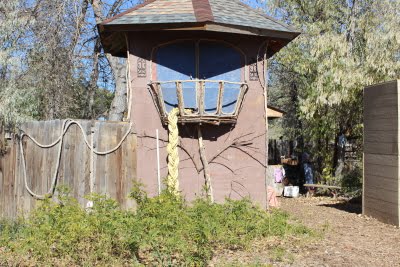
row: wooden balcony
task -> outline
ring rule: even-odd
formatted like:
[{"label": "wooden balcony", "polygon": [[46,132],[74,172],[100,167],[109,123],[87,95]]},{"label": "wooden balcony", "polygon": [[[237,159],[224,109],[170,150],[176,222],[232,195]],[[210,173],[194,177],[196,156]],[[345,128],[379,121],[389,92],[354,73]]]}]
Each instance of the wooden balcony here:
[{"label": "wooden balcony", "polygon": [[176,80],[174,81],[155,81],[149,83],[149,88],[163,124],[167,124],[168,120],[168,114],[174,107],[178,108],[180,112],[178,122],[182,124],[189,123],[220,125],[218,124],[235,124],[241,109],[248,87],[247,83],[212,80]]}]

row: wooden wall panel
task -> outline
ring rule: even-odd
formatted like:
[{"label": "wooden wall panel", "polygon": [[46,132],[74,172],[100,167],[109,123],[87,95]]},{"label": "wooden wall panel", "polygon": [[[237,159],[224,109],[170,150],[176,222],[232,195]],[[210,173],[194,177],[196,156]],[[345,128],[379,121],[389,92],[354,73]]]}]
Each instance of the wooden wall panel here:
[{"label": "wooden wall panel", "polygon": [[389,166],[397,167],[398,165],[398,159],[397,155],[388,155],[374,154],[370,154],[364,153],[364,161],[365,163],[378,165]]},{"label": "wooden wall panel", "polygon": [[[387,155],[398,155],[399,151],[398,150],[399,148],[397,143],[374,142],[368,142],[364,139],[364,153],[368,154]],[[384,139],[386,138],[381,138]]]},{"label": "wooden wall panel", "polygon": [[398,221],[398,217],[397,204],[392,203],[370,197],[368,199],[367,197],[365,208],[371,210],[375,210],[385,214],[390,215],[396,218],[393,218],[394,221]]},{"label": "wooden wall panel", "polygon": [[397,130],[397,126],[396,123],[392,123],[397,120],[397,116],[390,118],[368,118],[364,117],[364,127],[369,130],[382,131],[395,131]]},{"label": "wooden wall panel", "polygon": [[[86,196],[91,193],[90,188],[91,169],[94,175],[95,185],[93,192],[107,195],[118,201],[124,209],[133,208],[135,203],[128,198],[133,182],[136,178],[136,136],[131,128],[130,132],[119,149],[107,155],[96,155],[92,157],[91,152],[84,141],[83,133],[91,143],[92,128],[95,150],[106,151],[115,147],[125,135],[130,128],[130,123],[121,123],[90,121],[78,121],[82,125],[83,131],[75,124],[70,125],[63,139],[61,159],[57,179],[57,186],[66,185],[71,191],[71,196],[75,197],[82,206],[86,206],[87,202]],[[7,153],[0,157],[0,216],[6,218],[13,218],[30,211],[36,206],[37,202],[25,189],[23,171],[18,139],[9,141]],[[44,194],[49,190],[56,167],[58,155],[59,144],[47,149],[41,148],[25,137],[23,143],[26,165],[28,184],[35,193]],[[55,121],[33,122],[24,123],[20,128],[43,144],[49,144],[55,141],[60,135],[63,121],[57,120]],[[92,159],[94,168],[90,168]],[[58,199],[56,194],[53,199]]]},{"label": "wooden wall panel", "polygon": [[[368,132],[366,132],[364,138],[364,142],[369,143],[382,143],[397,144],[398,142],[398,134],[397,130],[388,131],[384,131],[384,134],[382,130],[374,130],[368,129]],[[374,153],[376,152],[372,151],[370,153]],[[396,118],[393,119],[396,120]],[[370,152],[366,152],[367,153],[369,153]]]},{"label": "wooden wall panel", "polygon": [[[389,187],[385,188],[381,185],[376,186],[368,185],[365,189],[364,193],[367,198],[369,197],[374,199],[379,200],[397,205],[398,203],[398,190],[397,185],[394,187]],[[398,211],[395,211],[396,213],[397,215]]]},{"label": "wooden wall panel", "polygon": [[[393,214],[389,211],[390,212],[386,212],[380,207],[387,207],[388,205],[384,203],[380,202],[374,202],[371,198],[366,204],[363,212],[369,216],[376,218],[377,218],[381,221],[386,223],[395,225],[399,225],[399,219],[397,215]],[[395,210],[397,207],[396,205],[392,205],[392,206]]]},{"label": "wooden wall panel", "polygon": [[365,163],[365,170],[366,176],[372,175],[373,176],[384,177],[394,179],[398,180],[396,178],[398,175],[399,170],[397,166],[390,166],[378,164]]},{"label": "wooden wall panel", "polygon": [[397,109],[395,105],[390,106],[388,105],[379,105],[378,108],[371,108],[367,110],[365,110],[364,115],[366,119],[371,118],[396,118],[397,116]]},{"label": "wooden wall panel", "polygon": [[396,186],[398,185],[398,180],[393,177],[389,178],[385,177],[371,175],[369,174],[370,175],[365,175],[364,180],[365,183],[369,185],[367,186],[389,189],[396,190]]},{"label": "wooden wall panel", "polygon": [[399,97],[399,81],[394,81],[365,88],[364,93],[364,172],[363,195],[363,213],[376,218],[384,222],[394,224],[399,226],[400,220],[400,175],[399,164],[400,160],[399,151],[399,110],[400,106]]}]

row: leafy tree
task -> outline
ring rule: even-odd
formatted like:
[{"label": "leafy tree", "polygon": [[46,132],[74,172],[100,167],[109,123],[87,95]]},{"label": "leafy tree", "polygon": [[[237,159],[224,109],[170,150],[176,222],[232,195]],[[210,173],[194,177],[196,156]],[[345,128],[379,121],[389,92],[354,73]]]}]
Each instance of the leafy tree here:
[{"label": "leafy tree", "polygon": [[[291,138],[304,137],[306,143],[313,144],[312,151],[318,160],[319,172],[331,177],[337,166],[338,137],[343,133],[349,138],[357,138],[361,144],[362,128],[362,94],[364,86],[398,78],[400,73],[400,30],[398,26],[400,22],[400,2],[391,0],[374,1],[370,0],[275,0],[268,2],[269,12],[302,30],[303,34],[274,57],[272,67],[273,99],[286,107],[290,107],[286,128]],[[257,1],[262,8],[266,6],[265,1]]]},{"label": "leafy tree", "polygon": [[[135,0],[11,0],[0,2],[0,119],[10,124],[35,119],[53,119],[70,117],[91,119],[109,113],[112,120],[122,120],[127,105],[126,92],[125,61],[103,53],[96,25],[104,19],[112,16],[140,2]],[[104,88],[111,91],[115,88],[113,105],[109,100],[110,95],[104,92]]]},{"label": "leafy tree", "polygon": [[38,108],[34,105],[28,105],[36,96],[32,88],[26,87],[22,90],[17,90],[18,84],[18,79],[23,75],[23,53],[18,50],[22,43],[21,41],[25,35],[24,29],[30,24],[29,15],[20,11],[21,5],[20,0],[0,1],[0,115],[0,122],[14,120],[18,121],[23,119],[34,113]]}]

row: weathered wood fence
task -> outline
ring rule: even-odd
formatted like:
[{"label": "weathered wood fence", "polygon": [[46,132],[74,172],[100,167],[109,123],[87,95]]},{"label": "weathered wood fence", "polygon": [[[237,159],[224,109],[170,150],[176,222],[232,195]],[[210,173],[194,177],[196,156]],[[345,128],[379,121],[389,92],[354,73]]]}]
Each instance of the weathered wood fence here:
[{"label": "weathered wood fence", "polygon": [[365,88],[363,101],[364,107],[364,140],[363,170],[363,197],[362,202],[363,214],[376,218],[384,222],[400,226],[400,118],[400,80],[370,86]]},{"label": "weathered wood fence", "polygon": [[[106,195],[117,200],[123,208],[131,208],[134,202],[127,197],[132,187],[132,183],[136,178],[136,136],[133,132],[129,123],[120,123],[93,121],[79,121],[79,122],[88,141],[96,151],[106,151],[114,148],[124,139],[120,147],[113,152],[105,155],[94,154],[84,140],[84,136],[77,124],[71,124],[67,129],[63,138],[61,156],[59,157],[59,143],[50,148],[42,148],[38,146],[28,137],[23,138],[22,143],[26,165],[26,173],[28,187],[36,194],[42,195],[47,193],[51,186],[58,159],[60,158],[57,179],[57,186],[64,185],[71,189],[71,195],[78,199],[81,205],[86,206],[88,201],[84,197],[93,192]],[[38,201],[25,188],[22,156],[19,141],[19,135],[14,135],[8,139],[0,156],[0,217],[7,218],[14,218],[21,214],[25,214],[33,209]],[[25,123],[20,127],[21,131],[30,135],[42,144],[50,144],[59,138],[65,121],[57,120],[53,121],[46,121]],[[124,140],[127,130],[130,132]]]}]

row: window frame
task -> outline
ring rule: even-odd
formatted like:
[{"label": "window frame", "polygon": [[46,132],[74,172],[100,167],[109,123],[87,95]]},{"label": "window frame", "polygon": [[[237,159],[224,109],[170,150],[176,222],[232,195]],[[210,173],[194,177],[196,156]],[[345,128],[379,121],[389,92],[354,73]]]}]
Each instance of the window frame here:
[{"label": "window frame", "polygon": [[196,80],[203,80],[199,79],[200,71],[199,67],[200,57],[200,42],[210,42],[219,43],[232,48],[238,52],[241,56],[242,64],[240,81],[246,84],[248,80],[247,73],[247,68],[248,66],[247,61],[247,57],[243,50],[236,46],[228,42],[220,40],[203,38],[199,39],[195,39],[191,38],[192,39],[179,39],[171,41],[157,45],[152,48],[151,56],[150,81],[157,80],[157,68],[158,64],[156,59],[157,57],[157,53],[159,48],[173,44],[190,41],[195,44],[195,62]]}]

